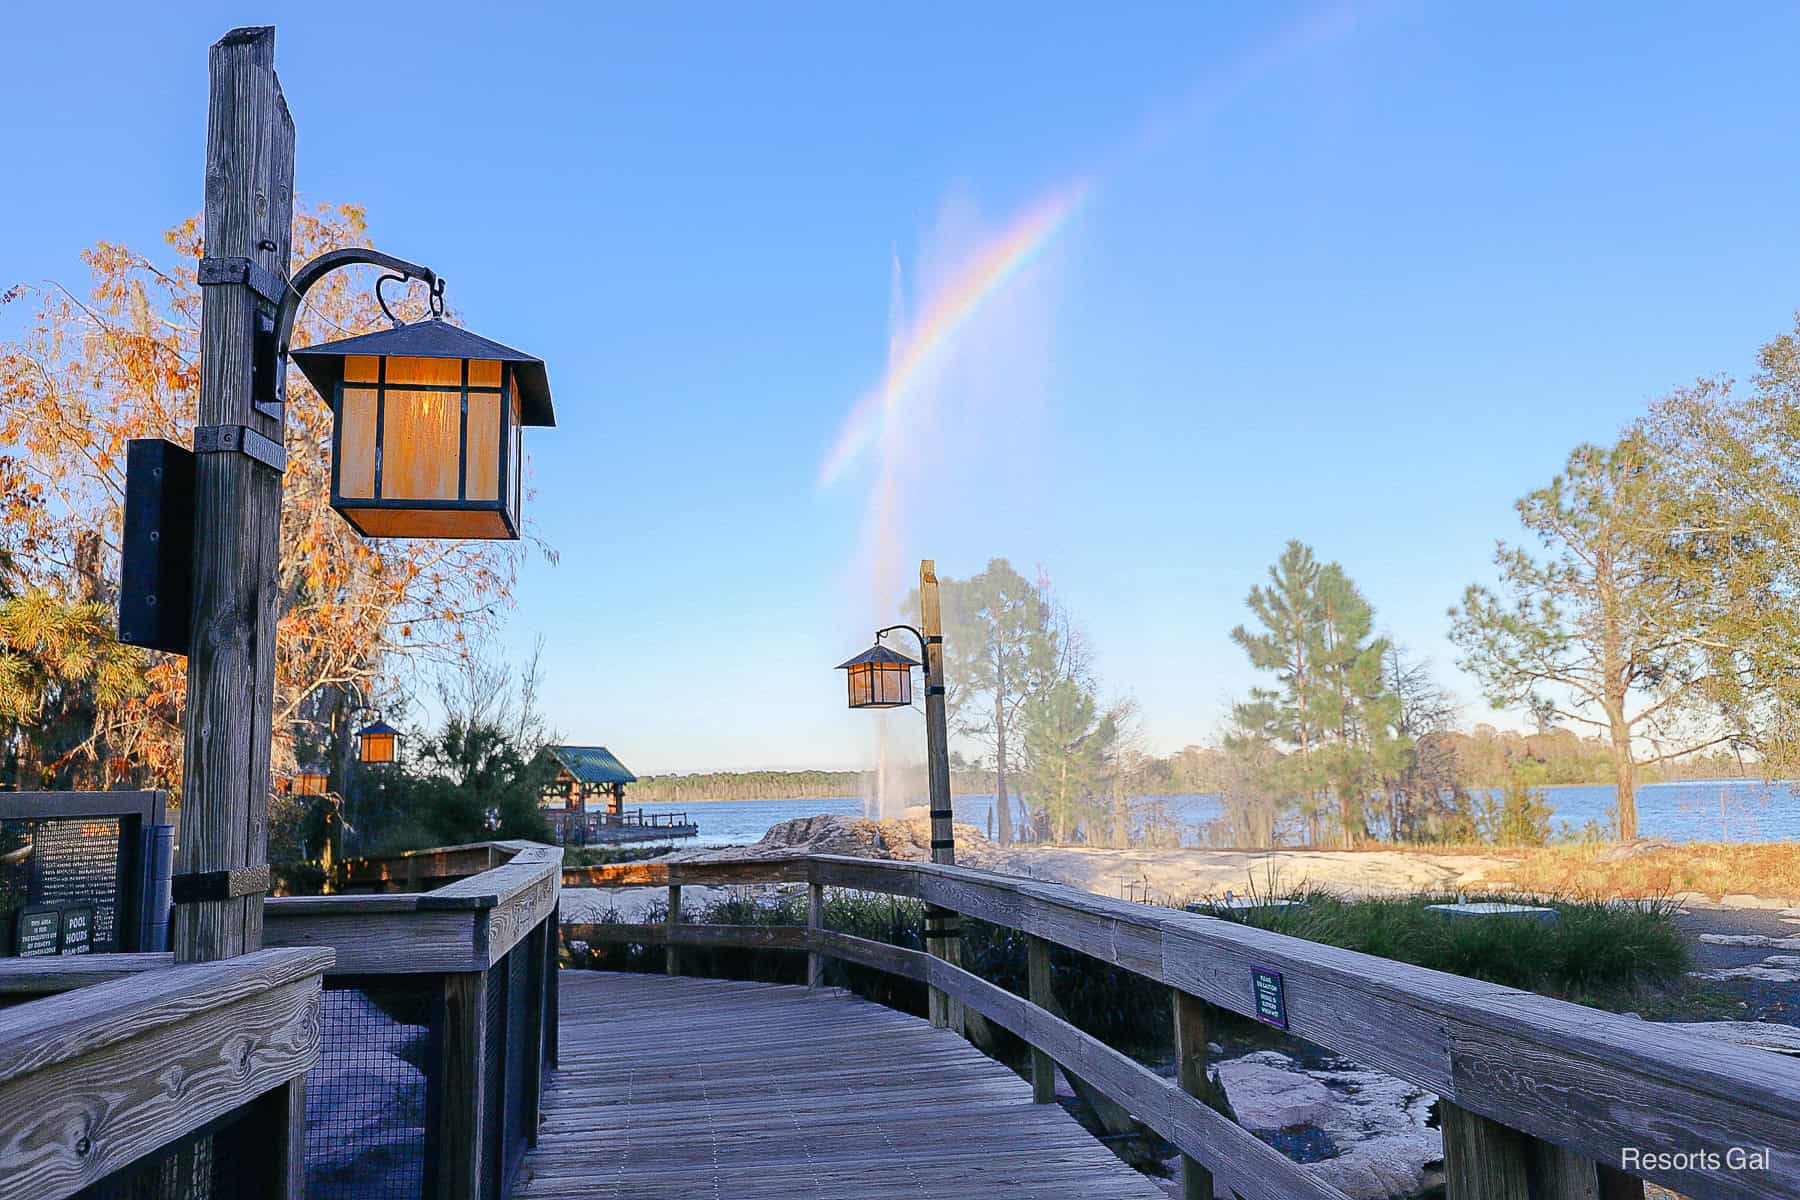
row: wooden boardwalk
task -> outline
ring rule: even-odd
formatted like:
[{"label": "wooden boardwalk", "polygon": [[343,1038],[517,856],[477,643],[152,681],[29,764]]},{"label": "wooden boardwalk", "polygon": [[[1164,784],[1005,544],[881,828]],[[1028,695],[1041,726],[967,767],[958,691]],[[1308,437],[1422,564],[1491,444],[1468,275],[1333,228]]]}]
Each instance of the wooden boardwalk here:
[{"label": "wooden boardwalk", "polygon": [[1163,1200],[1154,1182],[1125,1166],[1056,1105],[1031,1103],[1031,1085],[948,1031],[841,991],[695,978],[564,971],[561,977],[560,1067],[545,1091],[539,1145],[524,1158],[516,1199],[749,1200],[971,1200]]}]

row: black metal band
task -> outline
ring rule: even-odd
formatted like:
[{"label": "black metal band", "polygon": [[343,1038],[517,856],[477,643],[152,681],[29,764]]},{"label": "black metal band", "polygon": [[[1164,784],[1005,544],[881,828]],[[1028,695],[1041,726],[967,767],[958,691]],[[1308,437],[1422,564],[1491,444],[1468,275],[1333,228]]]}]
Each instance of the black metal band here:
[{"label": "black metal band", "polygon": [[931,839],[930,846],[933,850],[942,849],[953,849],[955,844],[953,839]]},{"label": "black metal band", "polygon": [[223,257],[203,257],[199,265],[198,282],[201,287],[242,283],[269,304],[279,308],[287,292],[287,281],[247,257]]},{"label": "black metal band", "polygon": [[928,644],[942,644],[944,640],[943,635],[928,635],[923,640]]},{"label": "black metal band", "polygon": [[266,894],[270,889],[270,871],[267,863],[252,867],[173,875],[171,882],[171,898],[173,903],[180,904],[226,900],[243,896]]},{"label": "black metal band", "polygon": [[195,454],[218,453],[241,453],[278,473],[285,473],[287,462],[285,449],[282,444],[242,425],[197,426],[194,437],[194,450]]},{"label": "black metal band", "polygon": [[935,695],[940,696],[946,694],[946,689],[944,685],[933,684],[927,686],[926,693],[929,697]]},{"label": "black metal band", "polygon": [[953,812],[949,810],[941,810],[933,809],[929,811],[929,816],[933,819],[948,819],[953,818]]}]

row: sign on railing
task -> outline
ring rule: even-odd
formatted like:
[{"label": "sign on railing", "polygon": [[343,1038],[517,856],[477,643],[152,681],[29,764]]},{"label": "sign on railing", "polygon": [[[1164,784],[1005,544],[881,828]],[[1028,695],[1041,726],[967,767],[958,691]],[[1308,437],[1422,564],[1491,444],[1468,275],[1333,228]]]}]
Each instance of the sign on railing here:
[{"label": "sign on railing", "polygon": [[155,791],[0,793],[0,957],[158,950],[165,948],[173,840],[173,828],[164,823],[164,796]]}]

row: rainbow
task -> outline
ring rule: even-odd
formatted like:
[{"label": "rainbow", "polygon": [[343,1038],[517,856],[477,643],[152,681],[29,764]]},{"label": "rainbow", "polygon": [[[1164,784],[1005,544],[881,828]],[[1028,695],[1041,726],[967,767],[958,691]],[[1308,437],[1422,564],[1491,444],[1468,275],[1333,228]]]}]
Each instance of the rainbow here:
[{"label": "rainbow", "polygon": [[946,350],[956,332],[964,326],[1020,272],[1034,260],[1074,216],[1091,191],[1090,176],[1050,194],[1023,212],[1011,225],[982,247],[949,284],[936,294],[897,343],[884,379],[855,405],[820,467],[817,484],[821,488],[832,485],[876,438],[885,422],[892,419],[916,378]]}]

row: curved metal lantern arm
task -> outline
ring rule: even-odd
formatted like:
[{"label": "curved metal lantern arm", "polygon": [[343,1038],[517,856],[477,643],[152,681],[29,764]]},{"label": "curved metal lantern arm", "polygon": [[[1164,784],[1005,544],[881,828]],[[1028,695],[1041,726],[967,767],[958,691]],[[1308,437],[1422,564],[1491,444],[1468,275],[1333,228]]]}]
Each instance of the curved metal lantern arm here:
[{"label": "curved metal lantern arm", "polygon": [[918,640],[918,663],[928,674],[931,669],[931,659],[925,655],[925,635],[908,624],[892,624],[884,630],[875,630],[875,640],[881,640],[895,630],[905,630]]},{"label": "curved metal lantern arm", "polygon": [[436,302],[440,306],[444,281],[431,269],[375,250],[363,248],[347,248],[327,252],[307,262],[290,276],[276,322],[276,342],[279,354],[285,360],[290,348],[291,337],[300,306],[308,290],[327,274],[340,268],[353,265],[372,265],[398,273],[403,280],[419,280],[430,287]]}]

